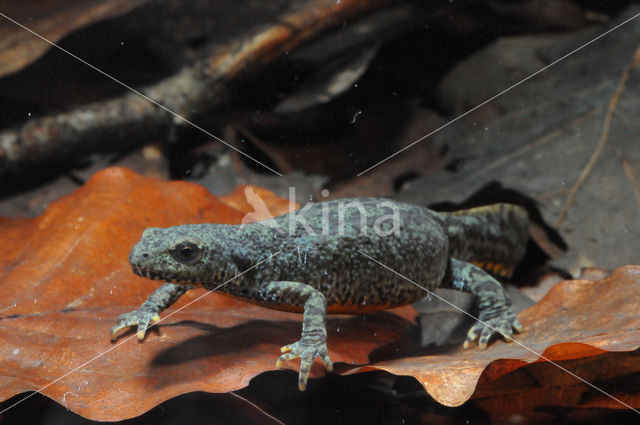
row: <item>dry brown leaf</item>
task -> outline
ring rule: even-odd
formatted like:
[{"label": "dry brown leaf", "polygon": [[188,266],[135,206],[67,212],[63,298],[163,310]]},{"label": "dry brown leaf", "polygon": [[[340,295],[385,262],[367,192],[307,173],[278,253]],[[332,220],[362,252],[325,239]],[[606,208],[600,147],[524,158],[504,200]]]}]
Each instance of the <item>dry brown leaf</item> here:
[{"label": "dry brown leaf", "polygon": [[548,360],[555,361],[585,358],[599,355],[605,352],[633,351],[640,347],[640,266],[627,266],[618,269],[610,276],[600,281],[574,280],[561,282],[552,288],[539,303],[521,312],[518,316],[525,327],[525,332],[516,337],[517,343],[496,342],[485,351],[458,349],[438,355],[390,360],[363,367],[359,371],[384,370],[397,375],[411,375],[420,381],[430,395],[440,403],[450,406],[457,406],[468,400],[474,392],[478,383],[485,384],[532,362]]},{"label": "dry brown leaf", "polygon": [[[568,246],[568,250],[552,259],[551,265],[565,270],[578,277],[582,268],[595,266],[612,269],[625,264],[635,264],[640,250],[640,219],[640,176],[639,121],[631,119],[640,113],[639,79],[640,49],[638,42],[640,21],[634,19],[610,34],[507,92],[437,134],[436,139],[420,143],[442,142],[448,146],[447,158],[455,166],[411,182],[399,199],[427,205],[442,203],[461,203],[481,192],[487,197],[499,191],[494,182],[528,197],[538,206],[546,223],[555,227]],[[457,65],[441,83],[442,98],[458,106],[454,116],[479,104],[603,33],[607,28],[596,28],[575,33],[501,38]],[[619,21],[629,18],[639,11],[634,5]]]},{"label": "dry brown leaf", "polygon": [[[148,0],[104,0],[88,2],[72,0],[49,0],[45,1],[31,2],[0,1],[0,11],[8,17],[26,26],[33,31],[55,43],[71,32],[95,22],[126,13],[146,2]],[[0,16],[3,22],[0,26],[0,77],[13,73],[34,61],[47,51],[52,46],[26,30]]]},{"label": "dry brown leaf", "polygon": [[[96,174],[84,187],[52,204],[38,219],[0,219],[0,297],[5,300],[0,317],[0,397],[4,400],[18,393],[42,389],[42,393],[87,418],[112,421],[133,417],[176,395],[193,391],[226,392],[245,387],[254,376],[274,368],[280,346],[300,338],[300,315],[269,310],[214,293],[167,318],[173,312],[205,293],[202,289],[191,291],[163,315],[166,319],[140,343],[122,337],[115,345],[109,341],[109,330],[118,315],[139,306],[159,283],[133,275],[127,262],[128,252],[145,227],[208,222],[240,223],[244,214],[253,210],[241,199],[243,188],[222,201],[197,185],[184,182],[165,182],[140,176],[124,168],[110,168]],[[410,306],[365,316],[331,316],[328,321],[328,351],[342,374],[359,365],[366,365],[373,350],[389,359],[358,370],[377,369],[416,377],[436,400],[448,405],[458,405],[470,397],[480,379],[480,388],[539,358],[516,345],[497,341],[486,351],[461,349],[439,355],[405,358],[415,350],[415,310]],[[527,330],[518,340],[553,360],[591,358],[607,351],[633,350],[639,346],[640,311],[637,302],[640,289],[640,266],[631,266],[619,269],[602,281],[570,281],[559,284],[538,304],[519,315]],[[271,209],[288,204],[262,189],[254,188]],[[312,377],[322,376],[324,371],[318,363],[312,370]],[[296,376],[291,376],[291,386],[295,387]]]},{"label": "dry brown leaf", "polygon": [[[118,346],[110,342],[109,330],[118,315],[135,308],[158,286],[158,282],[134,276],[128,263],[128,252],[146,227],[163,227],[185,223],[219,222],[240,223],[243,215],[253,209],[242,198],[242,188],[220,200],[198,185],[184,182],[166,182],[141,176],[122,168],[111,168],[97,173],[84,187],[54,203],[37,220],[0,219],[0,299],[5,300],[0,311],[0,397],[4,400],[15,394],[43,388],[42,393],[77,413],[95,420],[119,420],[136,416],[169,398],[191,391],[227,392],[247,386],[252,377],[268,370],[274,370],[280,347],[299,339],[302,316],[265,309],[213,293],[167,319],[140,344],[132,339]],[[372,350],[410,336],[415,310],[409,306],[385,314],[362,318],[334,318],[328,321],[330,353],[333,361],[365,365]],[[253,188],[273,211],[280,211],[288,202],[263,189]],[[164,316],[205,294],[204,289],[186,293]],[[316,377],[324,373],[320,366],[311,370]],[[80,369],[59,380],[51,383],[76,368]]]}]

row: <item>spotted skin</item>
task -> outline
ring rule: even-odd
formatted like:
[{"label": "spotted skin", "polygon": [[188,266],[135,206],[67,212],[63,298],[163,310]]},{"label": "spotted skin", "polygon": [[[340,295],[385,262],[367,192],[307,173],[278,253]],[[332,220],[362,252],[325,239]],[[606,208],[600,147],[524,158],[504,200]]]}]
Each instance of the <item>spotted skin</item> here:
[{"label": "spotted skin", "polygon": [[496,204],[491,206],[475,208],[444,214],[444,223],[450,246],[450,256],[457,259],[471,262],[497,275],[510,276],[513,268],[519,261],[524,254],[528,237],[528,215],[523,208],[509,204]]},{"label": "spotted skin", "polygon": [[[425,291],[397,274],[405,276],[429,290],[441,287],[452,287],[474,294],[478,299],[481,323],[476,324],[469,332],[465,348],[478,339],[481,348],[486,348],[489,338],[497,331],[509,340],[514,331],[522,332],[522,326],[513,313],[508,295],[494,278],[468,261],[476,261],[497,274],[506,273],[521,259],[528,236],[526,211],[517,206],[501,204],[453,213],[437,213],[426,208],[381,198],[354,198],[311,204],[289,214],[265,221],[240,225],[202,224],[146,229],[128,257],[134,272],[138,275],[166,282],[135,311],[121,315],[111,331],[113,339],[122,328],[138,325],[138,339],[143,339],[148,325],[159,319],[158,314],[173,303],[188,289],[196,286],[220,292],[271,308],[304,313],[301,340],[283,347],[277,366],[291,359],[300,358],[299,389],[305,390],[311,365],[318,356],[329,371],[332,365],[327,350],[325,320],[326,313],[362,313],[409,304],[424,297]],[[390,270],[378,266],[358,251],[362,252],[386,265]],[[254,266],[278,251],[271,259]]]}]

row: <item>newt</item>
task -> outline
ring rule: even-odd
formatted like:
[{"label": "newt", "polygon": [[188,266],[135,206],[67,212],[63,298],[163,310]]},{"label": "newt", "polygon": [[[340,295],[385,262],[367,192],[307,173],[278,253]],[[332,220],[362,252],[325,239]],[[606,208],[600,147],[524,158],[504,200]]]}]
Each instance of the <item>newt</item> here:
[{"label": "newt", "polygon": [[[523,332],[523,327],[512,310],[509,296],[499,282],[483,268],[495,274],[508,275],[524,254],[528,235],[528,215],[523,207],[507,204],[498,204],[450,213],[435,212],[425,207],[398,202],[383,198],[353,198],[306,204],[304,208],[264,221],[239,225],[217,224],[189,224],[166,228],[148,228],[130,252],[129,261],[135,274],[164,282],[137,310],[120,315],[111,330],[112,340],[121,329],[137,326],[137,339],[143,340],[149,325],[160,320],[159,315],[190,288],[203,287],[270,308],[303,313],[302,333],[299,341],[284,346],[276,364],[279,369],[287,361],[300,357],[299,388],[304,391],[312,363],[319,357],[328,371],[334,369],[327,348],[326,313],[362,314],[409,304],[425,297],[425,290],[447,287],[471,293],[476,297],[480,320],[469,329],[464,345],[467,349],[477,340],[480,348],[485,349],[496,330],[509,342],[514,332]],[[388,267],[384,268],[367,258],[363,253]],[[417,286],[400,276],[406,276],[421,286]],[[277,252],[270,260],[254,266]]]}]

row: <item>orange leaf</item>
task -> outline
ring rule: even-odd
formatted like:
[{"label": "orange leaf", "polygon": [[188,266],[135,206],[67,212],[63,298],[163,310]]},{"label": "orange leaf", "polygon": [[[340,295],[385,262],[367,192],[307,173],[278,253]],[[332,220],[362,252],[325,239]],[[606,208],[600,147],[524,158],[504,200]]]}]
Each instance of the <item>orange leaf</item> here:
[{"label": "orange leaf", "polygon": [[[37,3],[4,1],[0,2],[1,12],[27,26],[37,33],[54,42],[61,40],[65,35],[73,31],[104,19],[125,14],[149,0],[103,0],[88,2],[73,0],[50,0]],[[52,46],[15,24],[4,21],[0,29],[0,76],[4,76],[15,72],[36,60]]]},{"label": "orange leaf", "polygon": [[[87,418],[114,421],[137,416],[167,399],[191,391],[225,392],[245,387],[251,378],[267,370],[274,370],[280,347],[300,339],[301,315],[274,311],[212,293],[151,329],[143,344],[122,338],[115,344],[110,343],[109,330],[118,315],[138,307],[160,283],[134,276],[128,263],[128,253],[146,227],[208,222],[239,223],[252,208],[241,200],[242,189],[220,200],[199,185],[183,182],[165,182],[140,176],[124,168],[110,168],[97,173],[87,184],[72,194],[52,204],[43,215],[34,220],[0,219],[0,296],[5,302],[0,313],[0,398],[5,399],[17,393],[43,388],[42,393]],[[328,320],[330,355],[334,361],[352,364],[367,364],[368,354],[375,349],[407,337],[416,310],[406,306],[391,313],[366,317],[335,318]],[[289,203],[263,189],[255,189],[273,212]],[[163,317],[203,294],[205,290],[187,292]],[[321,367],[313,367],[312,377],[324,374]]]},{"label": "orange leaf", "polygon": [[[0,313],[0,396],[3,400],[15,394],[42,388],[42,393],[89,419],[113,421],[133,417],[176,395],[194,391],[225,392],[245,387],[255,375],[274,369],[279,347],[300,338],[300,315],[269,310],[213,293],[176,313],[151,330],[143,344],[122,337],[115,345],[109,341],[109,330],[118,315],[139,306],[160,283],[134,276],[128,263],[128,252],[146,227],[208,222],[240,223],[247,213],[257,212],[254,203],[244,201],[244,187],[225,197],[217,198],[198,185],[184,182],[165,182],[140,176],[124,168],[110,168],[97,173],[87,184],[69,196],[54,203],[37,219],[0,219],[0,296],[5,302]],[[640,266],[618,268],[611,276],[598,282],[579,280],[559,283],[540,303],[519,314],[526,330],[516,338],[524,345],[552,360],[597,359],[611,351],[631,351],[640,346]],[[489,406],[504,386],[494,386],[540,357],[520,346],[497,341],[487,351],[458,349],[438,355],[393,359],[354,369],[360,371],[377,369],[415,377],[436,400],[446,405],[460,405],[475,392]],[[328,321],[328,346],[333,362],[348,364],[337,370],[368,364],[368,355],[375,350],[400,356],[411,346],[415,311],[409,306],[365,317],[331,317]],[[262,189],[254,189],[274,216],[289,203]],[[206,292],[190,290],[164,317]],[[325,372],[316,364],[311,375],[316,378]]]},{"label": "orange leaf", "polygon": [[519,317],[525,328],[525,332],[515,337],[520,344],[497,341],[485,351],[476,349],[466,350],[460,348],[444,354],[386,361],[363,367],[357,371],[384,370],[394,374],[414,376],[435,400],[448,406],[458,406],[468,400],[474,392],[478,383],[482,386],[529,363],[544,360],[541,356],[554,362],[596,356],[606,352],[633,351],[640,346],[640,266],[627,266],[618,269],[610,276],[600,281],[578,280],[560,282],[537,304],[522,312]]}]

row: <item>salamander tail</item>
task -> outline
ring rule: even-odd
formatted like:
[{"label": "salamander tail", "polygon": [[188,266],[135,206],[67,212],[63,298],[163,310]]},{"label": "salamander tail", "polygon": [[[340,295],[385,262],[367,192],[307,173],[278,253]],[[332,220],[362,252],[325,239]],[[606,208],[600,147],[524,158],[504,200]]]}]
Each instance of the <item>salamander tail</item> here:
[{"label": "salamander tail", "polygon": [[528,230],[528,215],[525,209],[519,206],[510,204],[497,204],[447,213],[441,213],[450,244],[450,256],[463,261],[469,261],[496,275],[505,276],[510,276],[513,270],[524,254],[529,235]]}]

